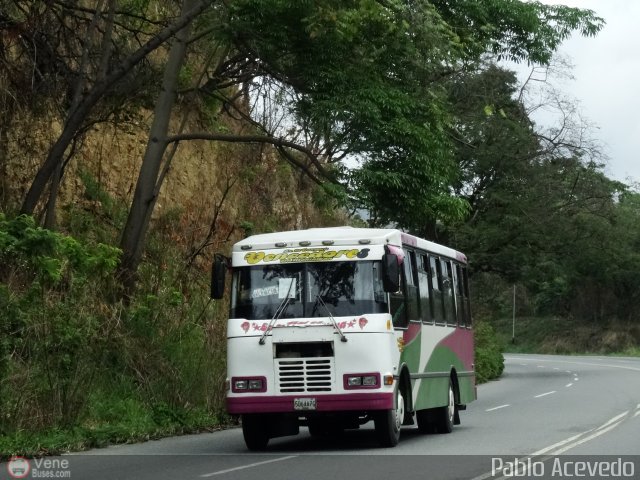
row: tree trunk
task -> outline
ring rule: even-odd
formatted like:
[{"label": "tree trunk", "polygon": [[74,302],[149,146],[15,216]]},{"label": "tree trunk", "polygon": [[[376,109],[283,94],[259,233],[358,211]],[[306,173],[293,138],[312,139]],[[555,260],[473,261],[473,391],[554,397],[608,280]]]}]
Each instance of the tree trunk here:
[{"label": "tree trunk", "polygon": [[9,103],[5,101],[5,107],[0,113],[0,211],[8,211],[11,199],[9,198],[10,184],[8,178],[8,161],[9,131],[11,130],[15,108],[13,104],[9,105]]},{"label": "tree trunk", "polygon": [[[93,38],[99,22],[102,11],[104,0],[100,0],[94,13],[92,21],[87,30],[87,35],[83,46],[82,53],[78,69],[79,76],[74,89],[74,94],[67,114],[67,118],[81,104],[82,96],[88,82],[89,59],[94,42]],[[47,229],[54,230],[56,226],[56,206],[61,183],[64,171],[63,161],[59,161],[50,179],[49,197],[47,203],[44,225]]]},{"label": "tree trunk", "polygon": [[[162,89],[155,106],[154,117],[128,217],[121,238],[120,246],[123,251],[123,256],[120,267],[120,280],[123,287],[125,296],[131,294],[135,285],[137,268],[140,263],[151,216],[156,203],[160,187],[159,175],[167,145],[167,139],[170,119],[176,96],[176,92],[180,70],[185,60],[190,28],[186,27],[178,32],[171,47],[163,78]],[[181,17],[187,14],[193,8],[194,0],[184,0],[182,10]]]}]

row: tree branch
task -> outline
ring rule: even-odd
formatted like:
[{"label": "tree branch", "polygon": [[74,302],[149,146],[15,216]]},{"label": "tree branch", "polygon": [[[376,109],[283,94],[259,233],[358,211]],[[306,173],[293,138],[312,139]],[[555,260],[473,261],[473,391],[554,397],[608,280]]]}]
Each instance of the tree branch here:
[{"label": "tree branch", "polygon": [[281,153],[284,153],[285,157],[297,167],[304,171],[316,183],[320,184],[323,182],[314,175],[302,164],[282,149],[287,148],[301,152],[307,156],[325,179],[333,182],[335,181],[329,173],[321,165],[312,151],[296,143],[266,135],[254,135],[216,134],[204,132],[198,133],[180,134],[167,137],[166,141],[167,145],[176,142],[192,140],[200,140],[217,141],[233,143],[247,143],[270,144],[278,148]]}]

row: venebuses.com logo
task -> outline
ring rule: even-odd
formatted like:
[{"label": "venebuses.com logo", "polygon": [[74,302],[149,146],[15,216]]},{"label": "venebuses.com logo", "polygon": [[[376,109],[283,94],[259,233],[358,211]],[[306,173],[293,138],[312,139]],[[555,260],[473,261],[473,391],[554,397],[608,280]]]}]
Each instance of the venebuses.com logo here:
[{"label": "venebuses.com logo", "polygon": [[10,477],[14,479],[35,478],[71,478],[71,473],[68,459],[49,458],[38,458],[29,460],[19,456],[13,456],[7,464],[7,471]]},{"label": "venebuses.com logo", "polygon": [[27,477],[31,470],[31,466],[28,460],[22,457],[12,457],[7,464],[7,471],[11,477],[19,479]]}]

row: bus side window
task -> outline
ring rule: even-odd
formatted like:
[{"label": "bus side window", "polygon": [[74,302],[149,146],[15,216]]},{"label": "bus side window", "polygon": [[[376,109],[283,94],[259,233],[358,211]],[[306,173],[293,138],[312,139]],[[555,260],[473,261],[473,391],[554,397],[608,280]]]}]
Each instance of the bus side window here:
[{"label": "bus side window", "polygon": [[425,323],[433,323],[433,315],[430,301],[431,297],[430,289],[429,266],[428,256],[424,255],[420,255],[420,258],[418,272],[418,281],[420,301],[420,306],[422,321]]},{"label": "bus side window", "polygon": [[383,284],[382,275],[382,267],[380,263],[374,263],[372,267],[373,273],[374,295],[374,301],[377,303],[386,304],[387,300],[386,295]]},{"label": "bus side window", "polygon": [[406,288],[405,285],[405,274],[403,268],[400,275],[400,287],[398,291],[389,294],[390,302],[390,311],[392,318],[392,323],[395,328],[405,328],[408,326],[409,320],[407,313],[405,297]]},{"label": "bus side window", "polygon": [[430,277],[430,286],[432,290],[432,296],[430,294],[433,317],[436,324],[444,324],[445,322],[442,300],[441,281],[439,272],[440,270],[440,263],[438,258],[429,255]]},{"label": "bus side window", "polygon": [[455,326],[456,324],[455,300],[453,290],[452,274],[450,261],[441,259],[441,264],[442,286],[444,310],[447,325]]},{"label": "bus side window", "polygon": [[404,274],[405,278],[407,307],[408,321],[420,319],[418,287],[416,265],[416,255],[414,251],[409,250],[405,250],[404,267]]},{"label": "bus side window", "polygon": [[471,327],[472,325],[471,307],[470,300],[470,296],[468,280],[468,267],[462,267],[463,285],[463,289],[462,289],[465,305],[465,322],[467,327]]},{"label": "bus side window", "polygon": [[453,275],[453,281],[455,296],[455,301],[457,316],[457,320],[458,326],[466,326],[466,305],[463,292],[464,292],[463,282],[462,267],[458,264],[454,262],[452,271]]}]

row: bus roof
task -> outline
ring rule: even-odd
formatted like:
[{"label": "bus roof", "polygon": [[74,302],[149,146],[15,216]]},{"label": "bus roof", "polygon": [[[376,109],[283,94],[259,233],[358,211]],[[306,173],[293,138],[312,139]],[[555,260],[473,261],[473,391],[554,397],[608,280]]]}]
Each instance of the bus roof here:
[{"label": "bus roof", "polygon": [[343,246],[361,244],[402,246],[408,245],[467,263],[467,259],[464,254],[453,249],[430,241],[419,238],[396,229],[384,229],[344,227],[313,228],[302,230],[269,233],[250,236],[236,243],[233,247],[233,252],[291,247],[321,247],[327,245]]}]

